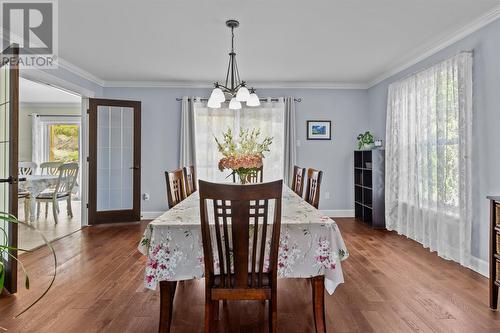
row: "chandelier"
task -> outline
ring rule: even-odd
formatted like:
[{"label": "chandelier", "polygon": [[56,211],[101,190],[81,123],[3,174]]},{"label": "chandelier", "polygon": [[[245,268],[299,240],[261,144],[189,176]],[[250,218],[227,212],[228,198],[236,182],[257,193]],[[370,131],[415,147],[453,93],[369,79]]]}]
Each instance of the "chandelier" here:
[{"label": "chandelier", "polygon": [[222,103],[229,99],[229,109],[236,110],[241,109],[242,105],[241,103],[245,102],[247,106],[259,106],[260,102],[259,98],[252,87],[250,90],[246,87],[245,81],[241,81],[236,60],[236,54],[234,51],[234,29],[238,27],[240,23],[236,20],[228,20],[225,25],[231,29],[231,51],[229,54],[229,62],[226,76],[225,85],[222,85],[217,82],[214,83],[214,88],[206,105],[210,108],[220,108]]}]

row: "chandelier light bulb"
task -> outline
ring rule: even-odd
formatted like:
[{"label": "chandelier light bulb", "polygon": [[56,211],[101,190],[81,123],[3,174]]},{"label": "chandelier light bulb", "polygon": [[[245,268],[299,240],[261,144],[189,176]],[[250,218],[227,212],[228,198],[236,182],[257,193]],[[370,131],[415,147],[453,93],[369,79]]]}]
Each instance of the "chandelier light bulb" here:
[{"label": "chandelier light bulb", "polygon": [[214,88],[211,94],[210,98],[214,97],[214,102],[216,102],[221,103],[225,101],[225,96],[221,88],[215,87],[217,88]]},{"label": "chandelier light bulb", "polygon": [[234,97],[233,97],[230,102],[229,105],[229,109],[233,110],[237,110],[241,109],[241,102],[239,101]]},{"label": "chandelier light bulb", "polygon": [[247,101],[247,106],[256,107],[256,106],[260,106],[260,101],[258,95],[254,92],[253,92],[249,95],[249,99]]},{"label": "chandelier light bulb", "polygon": [[209,99],[207,103],[207,107],[212,108],[219,108],[221,107],[221,103],[216,100],[216,98],[214,98],[213,93],[212,94]]},{"label": "chandelier light bulb", "polygon": [[243,85],[238,90],[236,96],[236,100],[242,102],[247,102],[250,97],[250,94],[248,89]]}]

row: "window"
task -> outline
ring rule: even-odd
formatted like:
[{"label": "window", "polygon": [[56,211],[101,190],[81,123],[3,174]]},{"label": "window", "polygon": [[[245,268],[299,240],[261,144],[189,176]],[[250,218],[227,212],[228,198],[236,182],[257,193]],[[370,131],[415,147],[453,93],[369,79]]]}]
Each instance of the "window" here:
[{"label": "window", "polygon": [[38,164],[48,161],[56,161],[65,163],[70,162],[79,162],[80,154],[80,127],[81,123],[80,116],[70,116],[66,115],[56,116],[48,116],[32,114],[32,160]]},{"label": "window", "polygon": [[229,172],[220,172],[218,169],[218,162],[222,156],[220,154],[215,143],[214,136],[218,137],[230,127],[234,133],[239,133],[241,127],[249,129],[258,128],[261,130],[261,140],[267,136],[273,137],[273,142],[270,148],[271,152],[265,153],[263,174],[264,173],[264,181],[283,179],[284,128],[284,102],[281,100],[277,102],[265,102],[259,107],[248,108],[244,107],[239,110],[230,110],[226,105],[219,109],[211,109],[206,107],[206,103],[196,102],[194,107],[195,113],[196,139],[196,158],[197,174],[198,178],[211,181],[228,182]]},{"label": "window", "polygon": [[47,147],[48,151],[49,161],[62,162],[79,162],[79,125],[71,124],[50,124],[48,130],[49,138]]},{"label": "window", "polygon": [[470,265],[471,223],[471,185],[472,119],[472,54],[463,53],[390,85],[388,95],[386,147],[386,225],[389,230],[395,230],[438,252],[440,256],[457,261],[466,266]]}]

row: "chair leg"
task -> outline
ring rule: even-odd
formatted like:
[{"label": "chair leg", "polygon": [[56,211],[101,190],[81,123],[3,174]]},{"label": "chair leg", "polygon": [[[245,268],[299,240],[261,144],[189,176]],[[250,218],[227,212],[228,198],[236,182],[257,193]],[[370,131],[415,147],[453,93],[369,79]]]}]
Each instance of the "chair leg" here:
[{"label": "chair leg", "polygon": [[30,205],[29,200],[25,198],[24,201],[24,210],[25,220],[28,224],[30,221]]},{"label": "chair leg", "polygon": [[52,207],[53,213],[55,224],[58,224],[58,208],[57,201],[53,201],[52,203]]},{"label": "chair leg", "polygon": [[[40,213],[40,202],[37,202],[37,209],[36,207],[37,213],[36,211],[37,215],[36,213],[37,216],[37,219],[39,219]],[[34,200],[34,199],[35,198],[31,199]]]},{"label": "chair leg", "polygon": [[72,196],[68,197],[67,202],[67,213],[70,218],[73,218],[73,215],[71,203],[71,197]]},{"label": "chair leg", "polygon": [[45,210],[45,219],[47,219],[48,215],[48,207],[49,203],[47,202],[46,201]]},{"label": "chair leg", "polygon": [[205,303],[205,319],[204,332],[207,333],[211,333],[215,332],[214,327],[215,304],[219,305],[217,301],[211,301],[207,296]]},{"label": "chair leg", "polygon": [[271,293],[271,298],[269,301],[269,310],[268,314],[269,320],[269,333],[276,333],[277,331],[277,294],[275,289],[273,289]]}]

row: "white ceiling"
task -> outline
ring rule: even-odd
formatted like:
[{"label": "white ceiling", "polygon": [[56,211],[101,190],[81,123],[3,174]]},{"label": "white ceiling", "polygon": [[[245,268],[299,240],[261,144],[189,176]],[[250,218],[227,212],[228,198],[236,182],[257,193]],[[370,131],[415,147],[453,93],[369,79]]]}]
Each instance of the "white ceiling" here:
[{"label": "white ceiling", "polygon": [[224,23],[227,18],[237,18],[241,24],[236,31],[235,46],[241,77],[249,82],[280,82],[297,83],[301,82],[366,84],[416,56],[499,5],[500,0],[290,0],[261,0],[245,1],[223,0],[106,0],[59,0],[59,54],[65,60],[105,81],[210,82],[224,79],[230,44],[230,32]]},{"label": "white ceiling", "polygon": [[44,104],[74,104],[81,103],[81,97],[51,86],[34,82],[20,77],[19,86],[19,99],[21,103]]}]

